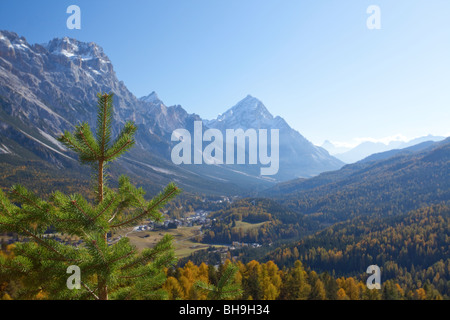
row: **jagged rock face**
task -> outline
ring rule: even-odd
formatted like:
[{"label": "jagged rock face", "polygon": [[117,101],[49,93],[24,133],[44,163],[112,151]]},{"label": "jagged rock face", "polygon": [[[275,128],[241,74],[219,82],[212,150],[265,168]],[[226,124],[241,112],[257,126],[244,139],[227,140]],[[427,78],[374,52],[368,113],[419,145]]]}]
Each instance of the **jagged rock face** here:
[{"label": "jagged rock face", "polygon": [[250,129],[279,129],[279,136],[280,170],[276,177],[280,180],[286,180],[298,177],[306,177],[318,174],[324,171],[339,169],[343,163],[330,155],[325,149],[315,146],[298,132],[290,127],[286,121],[279,116],[275,117],[271,114],[260,100],[249,95],[216,119],[204,122],[208,127],[218,129],[223,132],[227,129],[236,129],[241,128],[245,130]]},{"label": "jagged rock face", "polygon": [[[137,151],[147,152],[139,160],[144,161],[150,154],[160,166],[174,170],[170,155],[172,146],[171,135],[174,130],[183,128],[193,132],[194,121],[203,121],[198,115],[187,113],[180,105],[168,107],[163,103],[155,92],[138,99],[128,90],[124,83],[118,80],[111,62],[101,47],[94,43],[87,43],[68,38],[54,39],[48,43],[30,45],[25,39],[12,32],[0,31],[0,153],[17,153],[15,149],[19,146],[26,150],[30,150],[47,161],[62,167],[61,159],[68,155],[66,151],[54,138],[65,130],[72,130],[75,124],[86,121],[94,128],[96,123],[97,94],[101,92],[114,92],[115,122],[115,133],[126,120],[133,120],[139,127],[136,138]],[[271,178],[271,182],[313,175],[325,171],[339,168],[343,164],[329,155],[326,151],[313,145],[279,117],[274,117],[258,99],[249,96],[214,121],[204,121],[204,128],[235,129],[239,128],[268,129],[280,129],[280,173]],[[243,177],[257,183],[262,180],[259,176],[259,169],[254,166],[241,166],[237,169],[233,167],[187,165],[179,170],[193,172],[195,176],[234,183]]]},{"label": "jagged rock face", "polygon": [[167,107],[159,100],[144,101],[136,98],[116,76],[111,62],[100,47],[94,43],[85,43],[69,38],[55,39],[44,45],[31,45],[23,38],[12,32],[0,31],[0,97],[3,111],[20,121],[27,126],[34,126],[55,137],[64,130],[70,130],[73,125],[81,121],[88,121],[91,125],[95,125],[96,107],[96,95],[100,92],[114,92],[115,119],[118,125],[129,119],[134,120],[140,128],[137,139],[140,146],[165,157],[169,156],[170,133],[176,128],[189,126],[198,116],[190,115],[180,107]]}]

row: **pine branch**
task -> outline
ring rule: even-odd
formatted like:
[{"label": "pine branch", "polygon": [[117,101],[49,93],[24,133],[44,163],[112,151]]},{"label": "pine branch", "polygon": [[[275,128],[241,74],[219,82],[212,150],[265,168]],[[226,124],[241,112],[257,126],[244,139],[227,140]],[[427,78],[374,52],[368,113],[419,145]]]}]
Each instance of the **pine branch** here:
[{"label": "pine branch", "polygon": [[18,198],[23,200],[29,204],[41,210],[43,210],[41,206],[37,204],[35,200],[31,199],[32,198],[28,196],[23,194],[23,192],[27,192],[28,191],[19,185],[12,186],[11,193],[17,196]]},{"label": "pine branch", "polygon": [[229,264],[226,269],[224,273],[220,279],[218,283],[218,288],[222,288],[226,286],[231,279],[236,273],[238,269],[238,268],[234,266],[231,264]]},{"label": "pine branch", "polygon": [[121,146],[118,150],[113,153],[105,158],[105,161],[109,161],[122,152],[128,146],[129,149],[132,145],[130,145],[134,142],[132,140],[128,140],[125,144]]},{"label": "pine branch", "polygon": [[6,215],[7,217],[11,217],[12,215],[11,211],[10,210],[12,209],[12,205],[11,204],[6,197],[6,196],[0,188],[0,204],[1,206],[0,215]]},{"label": "pine branch", "polygon": [[96,300],[100,300],[100,299],[86,284],[82,281],[80,281],[80,284],[93,296]]},{"label": "pine branch", "polygon": [[116,139],[113,143],[111,148],[108,151],[108,153],[105,158],[109,161],[117,157],[125,152],[133,146],[135,142],[134,138],[137,128],[133,122],[128,121]]},{"label": "pine branch", "polygon": [[117,198],[115,197],[114,196],[103,209],[93,218],[93,221],[97,220],[97,219],[105,213],[113,204],[115,202]]},{"label": "pine branch", "polygon": [[225,270],[217,285],[217,286],[207,284],[202,281],[198,281],[195,283],[195,287],[208,294],[208,298],[215,300],[221,300],[227,298],[233,298],[242,293],[241,287],[236,284],[231,283],[232,279],[235,275],[238,270],[238,267],[231,264],[229,264]]},{"label": "pine branch", "polygon": [[134,222],[134,221],[138,220],[154,211],[156,208],[160,207],[163,203],[167,201],[179,192],[179,188],[175,187],[171,191],[160,199],[155,203],[153,204],[142,213],[124,222],[114,225],[111,226],[111,228],[118,228],[127,225]]},{"label": "pine branch", "polygon": [[127,258],[133,254],[137,253],[136,252],[136,250],[133,250],[131,251],[125,255],[115,259],[109,262],[112,264],[119,261]]},{"label": "pine branch", "polygon": [[106,93],[102,95],[98,95],[99,100],[98,103],[98,107],[99,113],[98,111],[97,134],[97,141],[99,145],[100,149],[100,155],[104,158],[106,150],[108,146],[110,129],[112,114],[112,108],[111,101],[112,103],[113,94],[106,94]]},{"label": "pine branch", "polygon": [[92,222],[95,220],[87,214],[86,214],[82,208],[80,208],[76,200],[72,200],[71,202],[74,207],[80,212],[81,212],[83,216],[91,222]]},{"label": "pine branch", "polygon": [[118,210],[117,210],[108,221],[108,223],[110,223],[114,220],[116,216],[119,212]]},{"label": "pine branch", "polygon": [[81,145],[74,141],[76,138],[70,132],[66,131],[65,131],[63,135],[57,139],[63,144],[70,149],[78,153],[80,160],[83,163],[88,163],[96,161],[96,156],[91,154],[85,150],[83,149]]},{"label": "pine branch", "polygon": [[[26,273],[29,268],[29,267],[20,262],[20,257],[16,257],[12,260],[11,260],[6,263],[1,261],[2,256],[1,258],[0,256],[0,265],[0,271],[1,269],[2,268],[7,269],[13,271],[10,273],[14,274],[16,272],[22,273]],[[11,266],[11,264],[14,264],[18,265],[22,268],[19,270],[14,266]],[[8,263],[10,264],[9,267],[7,263]]]},{"label": "pine branch", "polygon": [[15,226],[11,224],[8,224],[0,222],[0,225],[4,225],[8,226],[13,229],[19,228],[22,232],[31,237],[38,243],[49,250],[60,256],[65,260],[63,261],[75,261],[77,260],[72,260],[67,258],[53,247],[47,244],[47,243],[31,232],[19,226]]},{"label": "pine branch", "polygon": [[57,140],[59,141],[69,148],[81,154],[85,151],[70,138],[74,136],[70,133],[71,132],[65,131],[63,135],[60,136]]},{"label": "pine branch", "polygon": [[88,141],[85,135],[84,130],[88,130],[86,131],[90,133],[90,130],[88,125],[87,124],[83,124],[80,127],[79,135],[80,135],[85,144],[91,152],[92,152],[96,159],[100,158],[99,157],[98,153],[97,153]]},{"label": "pine branch", "polygon": [[140,274],[129,276],[119,276],[119,278],[124,279],[133,279],[142,277],[147,275],[149,273],[145,272]]}]

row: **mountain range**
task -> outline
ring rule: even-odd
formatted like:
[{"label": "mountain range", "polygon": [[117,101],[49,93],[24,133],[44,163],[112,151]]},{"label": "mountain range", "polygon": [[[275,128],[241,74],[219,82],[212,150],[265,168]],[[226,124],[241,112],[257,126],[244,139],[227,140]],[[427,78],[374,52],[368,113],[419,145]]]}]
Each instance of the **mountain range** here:
[{"label": "mountain range", "polygon": [[[0,31],[0,187],[5,188],[19,182],[37,193],[47,195],[56,189],[73,193],[82,193],[88,188],[89,168],[81,167],[74,155],[55,139],[65,130],[73,130],[74,125],[85,120],[93,126],[96,122],[96,94],[113,91],[115,111],[114,134],[129,119],[138,125],[135,148],[109,168],[109,176],[114,178],[123,173],[129,175],[132,181],[153,194],[172,180],[188,192],[222,196],[226,195],[253,196],[233,201],[204,201],[203,197],[177,198],[166,214],[185,214],[183,210],[211,210],[212,224],[203,233],[204,244],[262,243],[261,249],[242,246],[238,258],[252,260],[259,258],[276,261],[280,266],[292,265],[298,258],[308,267],[340,276],[365,274],[368,265],[377,264],[383,269],[383,279],[401,279],[403,288],[417,289],[433,283],[445,297],[449,296],[449,260],[450,138],[429,136],[404,143],[394,143],[389,146],[368,142],[338,157],[331,156],[337,149],[329,142],[320,147],[316,147],[279,116],[274,117],[260,100],[249,95],[215,119],[203,119],[198,115],[188,113],[181,105],[167,106],[155,91],[137,99],[117,77],[111,61],[97,44],[81,42],[71,38],[53,39],[49,43],[30,45],[25,39],[10,31]],[[216,129],[224,134],[227,129],[280,129],[280,170],[275,176],[261,176],[259,165],[175,165],[171,160],[173,130],[183,128],[193,133],[196,122],[202,122],[203,130]],[[216,255],[214,251],[201,251],[188,257],[199,264]]]},{"label": "mountain range", "polygon": [[405,149],[376,154],[354,164],[345,165],[342,169],[331,172],[326,172],[309,179],[297,179],[281,183],[259,193],[258,196],[276,199],[291,209],[309,216],[315,220],[328,224],[347,220],[359,216],[393,216],[423,207],[441,203],[448,203],[450,196],[450,137],[443,141],[437,142],[427,142]]},{"label": "mountain range", "polygon": [[[374,155],[353,164],[349,164],[336,171],[326,172],[308,179],[302,178],[280,183],[262,192],[255,192],[254,197],[237,200],[211,215],[217,220],[204,237],[210,243],[251,242],[270,243],[263,249],[244,250],[237,256],[247,262],[254,260],[261,261],[272,261],[281,266],[292,266],[298,258],[311,269],[342,275],[364,275],[368,266],[375,264],[382,268],[383,279],[400,279],[404,287],[420,288],[426,280],[432,283],[444,294],[448,294],[447,274],[442,267],[449,264],[450,172],[450,137],[441,142],[425,142],[402,150],[392,150]],[[199,263],[208,258],[200,254],[188,259]],[[447,279],[441,282],[436,273]],[[245,233],[244,226],[253,228]]]},{"label": "mountain range", "polygon": [[423,142],[432,141],[441,141],[445,139],[445,137],[439,136],[428,135],[426,136],[420,137],[407,141],[392,141],[388,143],[377,142],[367,141],[363,142],[352,148],[340,147],[336,146],[331,142],[327,140],[322,144],[322,148],[326,149],[328,152],[345,163],[353,163],[361,160],[373,154],[377,153],[381,153],[386,151],[407,148],[419,144]]},{"label": "mountain range", "polygon": [[[239,193],[245,190],[263,189],[278,182],[300,177],[310,177],[323,172],[340,168],[344,164],[329,154],[325,149],[315,146],[291,127],[280,117],[273,117],[259,99],[248,96],[214,120],[204,120],[198,115],[189,113],[180,105],[166,106],[155,92],[139,99],[132,94],[123,82],[118,80],[112,63],[101,47],[92,42],[88,43],[69,38],[56,38],[45,44],[31,44],[13,32],[0,30],[0,157],[13,157],[18,162],[31,160],[42,161],[61,172],[75,166],[76,158],[55,139],[65,130],[72,130],[75,124],[85,121],[94,126],[96,114],[96,94],[106,92],[114,93],[115,120],[114,133],[126,120],[133,120],[137,125],[136,147],[116,164],[120,168],[154,185],[161,185],[174,180],[183,188],[203,192],[224,192]],[[171,162],[170,153],[174,144],[171,140],[172,131],[181,128],[193,132],[194,121],[203,121],[205,130],[209,128],[225,129],[242,128],[266,129],[275,128],[280,129],[280,169],[277,175],[264,177],[259,174],[259,167],[254,165],[175,165]]]},{"label": "mountain range", "polygon": [[[204,123],[207,127],[217,129],[225,134],[226,129],[267,129],[268,133],[272,129],[279,129],[279,152],[280,156],[279,173],[273,177],[279,181],[284,181],[292,179],[294,177],[311,177],[323,172],[338,169],[344,164],[341,161],[331,156],[325,149],[315,146],[297,131],[291,128],[285,120],[278,116],[274,117],[267,109],[263,103],[250,95],[249,95],[234,106],[213,120],[205,120]],[[269,142],[269,151],[271,146]]]}]

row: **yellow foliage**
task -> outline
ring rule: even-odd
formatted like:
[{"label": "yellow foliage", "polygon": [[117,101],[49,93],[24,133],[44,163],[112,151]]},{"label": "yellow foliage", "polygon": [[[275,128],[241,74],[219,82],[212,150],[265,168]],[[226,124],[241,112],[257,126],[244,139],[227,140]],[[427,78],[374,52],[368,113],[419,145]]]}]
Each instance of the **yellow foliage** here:
[{"label": "yellow foliage", "polygon": [[349,300],[348,296],[346,294],[345,290],[342,288],[340,288],[337,292],[337,296],[338,300]]},{"label": "yellow foliage", "polygon": [[420,288],[416,290],[414,295],[417,300],[425,300],[426,298],[426,293],[424,289],[422,288]]},{"label": "yellow foliage", "polygon": [[2,297],[1,301],[2,300],[13,300],[9,294],[7,293],[5,293]]},{"label": "yellow foliage", "polygon": [[41,290],[36,296],[36,299],[39,300],[44,300],[48,298],[48,294]]}]

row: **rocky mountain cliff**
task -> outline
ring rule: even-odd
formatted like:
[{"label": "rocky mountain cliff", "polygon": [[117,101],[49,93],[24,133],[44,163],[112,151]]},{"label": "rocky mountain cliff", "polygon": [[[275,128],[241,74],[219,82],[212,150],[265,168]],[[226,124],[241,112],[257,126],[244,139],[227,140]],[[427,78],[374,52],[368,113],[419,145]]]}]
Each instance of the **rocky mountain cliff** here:
[{"label": "rocky mountain cliff", "polygon": [[[14,32],[0,30],[0,154],[25,160],[34,156],[62,170],[77,159],[54,139],[65,130],[72,130],[75,124],[86,121],[95,126],[97,93],[114,92],[115,125],[118,129],[124,122],[131,119],[138,125],[137,147],[120,162],[127,171],[148,179],[149,183],[162,184],[174,180],[187,189],[203,191],[224,190],[238,193],[244,190],[264,188],[277,181],[316,174],[339,167],[341,163],[322,149],[313,146],[297,132],[292,130],[282,118],[274,117],[253,98],[244,99],[234,111],[240,111],[233,121],[242,126],[253,126],[257,128],[278,127],[282,130],[281,163],[289,164],[292,169],[282,171],[280,175],[269,179],[259,176],[259,172],[250,166],[223,166],[193,165],[175,166],[170,159],[170,151],[174,144],[170,139],[174,129],[183,128],[193,132],[194,121],[203,121],[198,115],[187,113],[180,105],[167,107],[155,92],[138,100],[116,76],[112,63],[101,47],[92,42],[88,43],[69,38],[55,39],[46,44],[31,44]],[[223,117],[223,124],[232,125],[226,112]],[[219,127],[214,122],[210,122],[211,127]],[[255,102],[257,109],[251,107]]]},{"label": "rocky mountain cliff", "polygon": [[208,127],[218,129],[225,133],[225,129],[266,129],[269,131],[273,129],[279,129],[279,147],[280,161],[278,174],[274,176],[278,181],[283,181],[300,177],[310,177],[325,171],[337,170],[343,166],[343,163],[329,154],[325,149],[314,145],[304,137],[297,131],[291,128],[285,120],[278,116],[274,117],[268,110],[262,102],[256,98],[249,95],[224,113],[220,115],[216,119],[204,122]]}]

